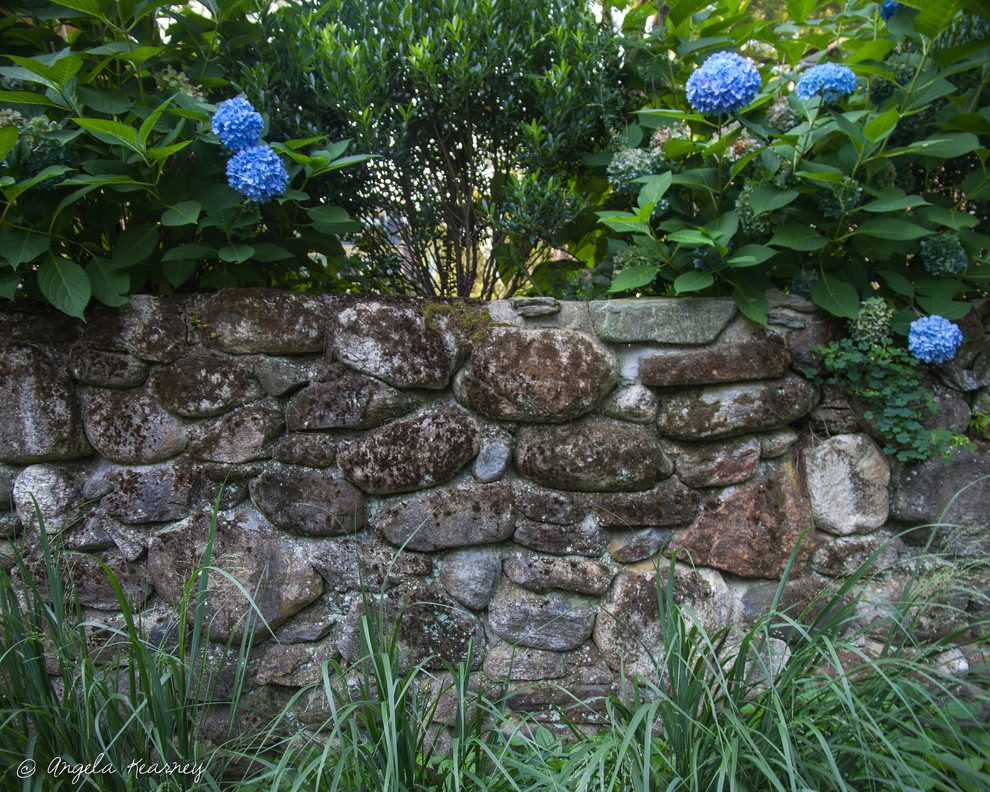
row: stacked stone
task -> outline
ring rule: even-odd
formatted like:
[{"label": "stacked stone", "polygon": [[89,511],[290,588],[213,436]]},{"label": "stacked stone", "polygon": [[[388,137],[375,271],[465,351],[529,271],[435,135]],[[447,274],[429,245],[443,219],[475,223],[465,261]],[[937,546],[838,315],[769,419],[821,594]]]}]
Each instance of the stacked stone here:
[{"label": "stacked stone", "polygon": [[[800,607],[882,547],[877,566],[891,565],[904,547],[889,540],[900,525],[929,522],[958,489],[959,476],[990,472],[987,451],[962,456],[956,468],[891,466],[867,433],[848,432],[815,442],[806,429],[820,405],[817,389],[799,375],[814,344],[828,338],[829,324],[801,299],[777,294],[765,329],[740,317],[732,300],[642,300],[579,304],[544,300],[445,304],[412,299],[321,297],[257,289],[185,298],[135,297],[124,311],[95,313],[84,326],[47,315],[0,315],[7,339],[0,352],[0,560],[10,569],[16,540],[31,554],[38,536],[35,502],[50,531],[61,526],[68,568],[90,617],[112,624],[117,601],[97,559],[117,573],[133,606],[160,637],[170,635],[187,580],[203,562],[214,504],[219,508],[213,545],[207,611],[210,639],[221,643],[251,633],[257,644],[250,677],[256,705],[278,711],[297,687],[318,681],[323,660],[361,656],[360,616],[370,601],[397,630],[402,665],[471,662],[483,675],[512,682],[510,706],[549,720],[566,704],[571,720],[595,725],[603,717],[599,698],[617,690],[619,671],[656,676],[660,645],[657,579],[673,567],[675,594],[708,630],[760,615],[793,555],[788,601]],[[954,521],[985,531],[990,484],[983,480],[952,505]],[[320,722],[319,697],[310,697],[302,722]],[[529,688],[539,680],[555,681],[557,692]],[[982,376],[979,361],[967,372],[975,382]]]}]

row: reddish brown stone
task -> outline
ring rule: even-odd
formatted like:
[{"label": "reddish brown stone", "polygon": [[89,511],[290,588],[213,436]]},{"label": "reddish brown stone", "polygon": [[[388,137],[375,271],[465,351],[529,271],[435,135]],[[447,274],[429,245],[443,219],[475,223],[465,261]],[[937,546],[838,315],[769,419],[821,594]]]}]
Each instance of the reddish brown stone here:
[{"label": "reddish brown stone", "polygon": [[793,569],[795,575],[802,570],[814,548],[814,526],[810,512],[810,506],[801,491],[794,463],[782,461],[766,463],[754,479],[745,484],[727,488],[710,496],[703,506],[701,515],[695,524],[675,537],[667,549],[668,556],[678,548],[689,553],[693,563],[700,566],[711,566],[743,577],[760,578],[780,578],[799,540],[800,547]]},{"label": "reddish brown stone", "polygon": [[640,381],[648,386],[671,386],[713,384],[717,383],[776,378],[782,376],[791,364],[791,355],[782,342],[774,337],[763,341],[755,341],[720,345],[692,351],[644,357],[640,362]]},{"label": "reddish brown stone", "polygon": [[[572,420],[590,411],[615,386],[616,368],[612,355],[576,331],[564,329],[525,329],[500,327],[490,332],[476,349],[471,364],[456,377],[455,393],[458,400],[474,412],[493,419],[535,422],[562,422]],[[557,372],[560,376],[548,376],[548,372]]]},{"label": "reddish brown stone", "polygon": [[692,444],[682,446],[676,462],[678,479],[692,487],[703,487],[724,486],[740,483],[749,479],[755,473],[761,454],[761,447],[759,438],[748,438],[713,444]]},{"label": "reddish brown stone", "polygon": [[478,453],[480,446],[480,431],[476,418],[457,409],[447,410],[393,422],[364,437],[340,444],[337,454],[337,464],[346,478],[367,492],[381,494],[412,491],[446,483]]}]

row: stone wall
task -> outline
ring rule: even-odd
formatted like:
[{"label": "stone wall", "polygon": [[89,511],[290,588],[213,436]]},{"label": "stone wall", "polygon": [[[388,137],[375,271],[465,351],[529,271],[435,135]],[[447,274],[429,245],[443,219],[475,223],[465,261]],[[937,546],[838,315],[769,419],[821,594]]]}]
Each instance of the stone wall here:
[{"label": "stone wall", "polygon": [[[562,689],[588,701],[616,690],[620,668],[650,675],[658,644],[656,582],[677,550],[676,589],[707,627],[751,621],[767,608],[789,558],[799,548],[785,601],[800,608],[883,545],[881,585],[895,591],[907,560],[932,529],[894,538],[906,528],[946,519],[964,530],[938,537],[954,552],[989,554],[990,480],[979,481],[949,504],[960,487],[990,474],[988,446],[962,454],[953,464],[892,465],[839,394],[821,392],[801,376],[815,346],[838,329],[801,298],[773,292],[767,329],[745,320],[730,300],[646,300],[575,304],[528,298],[482,304],[236,290],[184,298],[136,296],[125,310],[93,312],[85,324],[9,302],[0,308],[0,561],[10,569],[18,546],[30,555],[38,534],[33,497],[51,530],[67,525],[59,537],[88,620],[117,625],[116,600],[97,559],[114,569],[152,636],[168,641],[185,581],[201,560],[214,501],[221,504],[212,563],[231,575],[212,577],[207,612],[212,640],[222,643],[251,629],[256,641],[248,681],[256,704],[277,710],[298,687],[318,680],[323,659],[354,660],[361,650],[357,626],[365,595],[383,593],[387,618],[397,619],[403,660],[464,659],[470,641],[480,676],[511,681],[510,707],[552,718],[552,705],[570,703]],[[973,402],[989,392],[990,364],[980,306],[963,324],[968,338],[955,363],[932,372],[942,426],[965,430]],[[244,618],[249,609],[235,581],[253,594],[267,625]],[[570,711],[571,718],[594,725],[600,714],[595,705]],[[322,718],[318,695],[299,717],[304,724]],[[529,687],[538,680],[554,681],[561,689]]]}]

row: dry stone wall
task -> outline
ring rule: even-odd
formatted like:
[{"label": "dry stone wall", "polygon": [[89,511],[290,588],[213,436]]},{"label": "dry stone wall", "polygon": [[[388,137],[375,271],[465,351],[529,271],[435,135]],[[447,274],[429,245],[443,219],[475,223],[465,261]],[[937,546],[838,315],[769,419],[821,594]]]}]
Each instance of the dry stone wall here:
[{"label": "dry stone wall", "polygon": [[[300,686],[319,681],[322,661],[358,659],[360,614],[369,595],[397,625],[402,661],[440,667],[466,659],[470,644],[479,678],[510,681],[510,707],[552,720],[555,705],[592,726],[601,717],[600,697],[617,689],[620,671],[649,674],[660,651],[655,581],[677,553],[675,592],[708,628],[753,620],[767,608],[792,553],[797,557],[785,600],[799,610],[883,546],[877,567],[897,567],[931,536],[931,527],[894,539],[905,528],[947,520],[964,530],[936,537],[956,553],[990,553],[990,455],[986,444],[951,463],[891,464],[868,433],[868,425],[836,393],[822,392],[801,376],[815,344],[828,340],[838,328],[803,299],[774,292],[766,329],[745,320],[730,300],[620,300],[591,304],[527,298],[486,304],[233,290],[184,298],[136,296],[125,310],[93,312],[85,324],[9,302],[0,307],[0,559],[9,570],[17,549],[30,555],[39,534],[35,507],[58,536],[88,619],[112,625],[121,617],[100,561],[111,567],[153,637],[169,641],[185,582],[202,560],[214,502],[220,504],[211,562],[228,574],[211,577],[207,609],[212,641],[255,637],[248,683],[257,706],[278,710]],[[990,383],[990,359],[979,305],[957,364],[936,370],[932,382],[944,424],[958,430]],[[299,722],[319,722],[320,703],[304,697]],[[252,619],[241,589],[252,592],[264,621]]]}]

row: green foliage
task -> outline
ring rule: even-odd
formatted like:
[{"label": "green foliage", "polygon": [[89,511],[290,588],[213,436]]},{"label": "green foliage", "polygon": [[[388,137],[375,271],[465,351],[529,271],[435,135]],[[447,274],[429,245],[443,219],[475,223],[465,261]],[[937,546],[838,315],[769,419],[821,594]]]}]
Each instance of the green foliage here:
[{"label": "green foliage", "polygon": [[581,154],[605,143],[609,130],[627,110],[619,84],[620,47],[608,24],[597,22],[583,0],[479,0],[438,0],[412,5],[392,0],[377,3],[331,0],[324,3],[292,3],[270,11],[259,9],[256,31],[228,38],[220,54],[235,83],[259,106],[283,91],[292,100],[271,105],[272,125],[298,136],[323,127],[355,139],[357,148],[380,156],[355,173],[347,194],[332,196],[365,223],[363,231],[353,237],[363,264],[357,264],[369,288],[441,296],[507,296],[523,285],[538,290],[552,278],[551,250],[583,201],[579,196],[569,201],[574,178],[586,170]]},{"label": "green foliage", "polygon": [[861,336],[858,340],[846,339],[816,347],[818,369],[807,369],[805,375],[820,383],[837,386],[842,392],[864,408],[863,417],[885,441],[883,452],[902,461],[927,459],[932,456],[951,458],[961,450],[976,448],[964,438],[946,431],[927,429],[923,423],[938,410],[920,363],[905,350],[894,346],[888,337],[878,342]]},{"label": "green foliage", "polygon": [[973,405],[973,413],[969,429],[977,435],[986,439],[990,439],[990,396],[984,395]]},{"label": "green foliage", "polygon": [[[752,14],[749,0],[725,0],[716,6],[683,0],[672,3],[649,32],[642,32],[646,11],[641,7],[627,12],[624,30],[632,74],[627,86],[647,100],[623,135],[646,154],[655,133],[663,138],[662,174],[669,179],[660,191],[647,178],[639,208],[664,198],[672,210],[661,218],[627,210],[621,180],[613,183],[613,198],[598,214],[614,243],[599,247],[600,256],[615,255],[617,244],[655,247],[655,264],[632,279],[617,271],[611,293],[733,295],[743,313],[765,323],[767,306],[756,297],[769,288],[787,288],[795,277],[808,272],[816,279],[808,293],[819,306],[838,317],[855,318],[862,300],[878,295],[902,310],[894,332],[904,332],[907,315],[937,314],[956,321],[970,309],[964,298],[985,293],[990,245],[990,89],[990,24],[961,10],[965,4],[905,4],[887,24],[880,20],[877,3],[855,0],[839,7],[814,1],[786,3],[786,17],[768,19]],[[697,113],[686,99],[686,81],[711,54],[725,50],[741,53],[758,65],[764,86],[749,106],[730,116]],[[793,87],[813,64],[840,63],[856,74],[857,90],[836,100],[799,99]],[[690,131],[673,136],[668,131],[674,124]],[[586,262],[591,269],[602,257]]]},{"label": "green foliage", "polygon": [[326,145],[324,134],[273,144],[287,166],[294,188],[278,199],[259,204],[248,201],[226,183],[225,164],[229,155],[209,130],[213,106],[204,100],[207,92],[222,100],[233,95],[212,49],[219,32],[241,17],[244,3],[209,4],[215,17],[201,16],[194,3],[70,3],[67,7],[25,0],[13,15],[0,18],[6,62],[0,69],[0,150],[6,158],[0,173],[0,297],[27,296],[48,301],[63,312],[80,317],[92,298],[111,306],[122,305],[130,293],[245,285],[341,289],[335,276],[344,252],[335,235],[355,227],[344,211],[326,205],[319,194],[307,192],[310,181],[363,158],[344,156],[347,143]]}]

